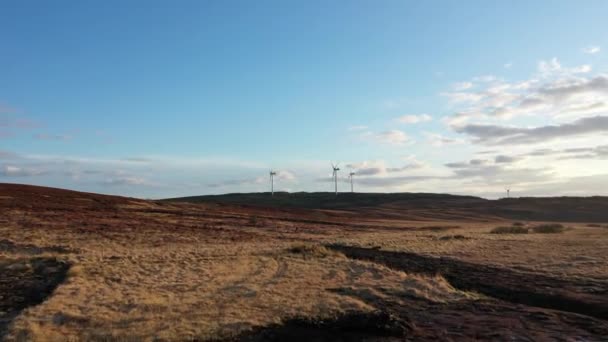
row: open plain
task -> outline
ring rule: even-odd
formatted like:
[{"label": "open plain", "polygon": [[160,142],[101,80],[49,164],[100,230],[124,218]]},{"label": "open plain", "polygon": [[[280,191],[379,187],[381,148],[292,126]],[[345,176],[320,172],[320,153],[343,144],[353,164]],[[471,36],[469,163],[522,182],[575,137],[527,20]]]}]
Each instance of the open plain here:
[{"label": "open plain", "polygon": [[[603,341],[608,335],[608,197],[482,200],[474,197],[422,194],[340,194],[337,199],[330,194],[278,194],[271,200],[268,194],[221,196],[152,201],[14,184],[0,184],[0,341],[284,341],[387,341],[418,340]],[[521,228],[497,234],[496,227]]]}]

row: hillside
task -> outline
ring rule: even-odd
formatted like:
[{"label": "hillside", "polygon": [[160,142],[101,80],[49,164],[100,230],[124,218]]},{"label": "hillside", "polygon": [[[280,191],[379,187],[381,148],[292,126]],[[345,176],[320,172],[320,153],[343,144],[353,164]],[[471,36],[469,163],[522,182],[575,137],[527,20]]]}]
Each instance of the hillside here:
[{"label": "hillside", "polygon": [[535,229],[544,225],[533,222],[517,223],[526,233],[495,234],[494,229],[515,223],[493,215],[601,218],[605,216],[606,198],[515,199],[492,201],[471,197],[430,194],[357,194],[334,197],[330,194],[279,194],[274,200],[284,199],[280,207],[261,198],[269,194],[225,195],[193,203],[181,201],[154,201],[16,184],[0,184],[0,341],[283,341],[334,340],[378,341],[562,340],[601,341],[608,335],[608,269],[608,224],[566,223],[563,230],[543,233]]},{"label": "hillside", "polygon": [[489,200],[478,197],[428,193],[342,193],[337,196],[333,193],[323,192],[310,193],[304,192],[293,193],[279,192],[272,197],[267,193],[238,193],[218,195],[197,196],[167,199],[164,201],[175,202],[204,203],[219,203],[262,207],[337,210],[374,216],[414,219],[418,217],[427,218],[437,217],[442,219],[475,217],[485,219],[499,218],[514,220],[579,222],[608,222],[608,197],[535,197],[505,198],[497,200]]}]

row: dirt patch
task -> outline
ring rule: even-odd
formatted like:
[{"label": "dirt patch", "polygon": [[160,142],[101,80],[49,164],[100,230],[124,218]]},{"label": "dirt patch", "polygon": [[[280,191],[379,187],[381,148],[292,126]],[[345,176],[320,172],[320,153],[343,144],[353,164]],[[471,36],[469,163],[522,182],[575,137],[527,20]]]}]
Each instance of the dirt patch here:
[{"label": "dirt patch", "polygon": [[29,244],[18,244],[6,239],[2,239],[0,242],[0,251],[4,252],[13,253],[20,253],[25,254],[36,255],[41,254],[46,252],[51,253],[70,253],[75,252],[63,246],[59,246],[39,247],[35,245]]},{"label": "dirt patch", "polygon": [[[336,289],[338,293],[357,298],[382,309],[410,328],[405,336],[399,340],[412,341],[604,341],[608,333],[608,322],[582,315],[512,304],[490,299],[468,300],[445,303],[435,303],[409,297],[381,297],[368,292],[354,291],[350,289]],[[392,341],[392,339],[379,337],[375,339],[361,339],[369,341]]]},{"label": "dirt patch", "polygon": [[355,247],[334,245],[329,247],[351,258],[374,261],[409,273],[418,273],[430,275],[440,274],[456,288],[467,291],[474,291],[482,294],[509,302],[582,314],[602,319],[608,319],[608,282],[588,279],[574,279],[556,278],[538,274],[517,271],[505,268],[470,263],[450,258],[440,258],[424,256],[411,253],[385,251]]},{"label": "dirt patch", "polygon": [[409,335],[413,328],[409,323],[386,312],[377,312],[368,313],[350,313],[331,319],[293,318],[282,323],[254,329],[227,341],[290,341],[294,342],[303,341],[379,341],[401,341]]},{"label": "dirt patch", "polygon": [[21,311],[30,306],[39,304],[45,300],[65,278],[70,267],[68,263],[54,258],[34,258],[30,259],[22,259],[0,260],[0,340],[3,339],[11,322]]},{"label": "dirt patch", "polygon": [[442,236],[438,239],[443,241],[450,240],[466,240],[470,238],[463,236],[465,235],[457,234],[455,235],[448,235]]}]

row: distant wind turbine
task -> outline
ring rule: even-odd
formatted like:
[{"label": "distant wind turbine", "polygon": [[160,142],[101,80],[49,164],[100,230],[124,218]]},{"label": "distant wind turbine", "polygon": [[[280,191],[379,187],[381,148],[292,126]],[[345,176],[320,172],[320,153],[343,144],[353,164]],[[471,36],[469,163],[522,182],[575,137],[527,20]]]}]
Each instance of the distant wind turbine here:
[{"label": "distant wind turbine", "polygon": [[505,189],[507,193],[507,198],[510,198],[510,188],[507,188]]},{"label": "distant wind turbine", "polygon": [[271,196],[275,195],[274,194],[274,177],[277,173],[271,169],[269,173],[270,177],[271,192]]},{"label": "distant wind turbine", "polygon": [[337,179],[338,175],[337,172],[340,170],[337,163],[335,165],[332,163],[331,162],[332,168],[333,173],[332,174],[334,179],[335,187],[335,193],[336,197],[338,193],[337,183]]},{"label": "distant wind turbine", "polygon": [[352,170],[349,174],[350,183],[351,187],[351,193],[354,193],[353,179],[355,174],[357,173],[353,172]]}]

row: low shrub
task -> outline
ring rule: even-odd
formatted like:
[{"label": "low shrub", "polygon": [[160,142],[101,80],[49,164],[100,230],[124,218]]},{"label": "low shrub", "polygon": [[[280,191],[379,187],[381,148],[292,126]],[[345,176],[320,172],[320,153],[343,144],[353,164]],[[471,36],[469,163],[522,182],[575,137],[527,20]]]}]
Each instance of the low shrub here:
[{"label": "low shrub", "polygon": [[602,228],[608,228],[608,224],[603,225],[601,224],[587,224],[587,227]]},{"label": "low shrub", "polygon": [[252,226],[256,227],[260,225],[261,221],[257,216],[250,216],[248,222],[249,225]]},{"label": "low shrub", "polygon": [[528,233],[528,229],[523,227],[515,226],[501,226],[495,228],[490,231],[490,233],[495,234],[526,234]]},{"label": "low shrub", "polygon": [[562,225],[560,224],[542,224],[532,227],[533,232],[535,233],[550,234],[557,233],[561,233],[567,229]]},{"label": "low shrub", "polygon": [[526,225],[525,223],[521,222],[515,222],[511,225],[518,227],[522,227]]},{"label": "low shrub", "polygon": [[464,240],[468,238],[463,235],[458,234],[456,235],[449,235],[443,236],[438,239],[442,240]]}]

